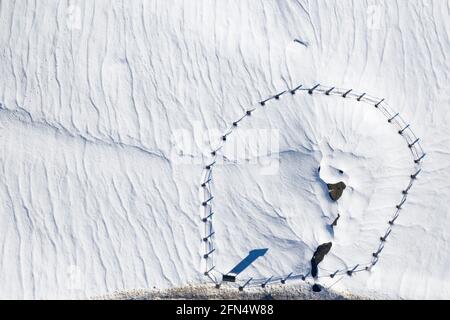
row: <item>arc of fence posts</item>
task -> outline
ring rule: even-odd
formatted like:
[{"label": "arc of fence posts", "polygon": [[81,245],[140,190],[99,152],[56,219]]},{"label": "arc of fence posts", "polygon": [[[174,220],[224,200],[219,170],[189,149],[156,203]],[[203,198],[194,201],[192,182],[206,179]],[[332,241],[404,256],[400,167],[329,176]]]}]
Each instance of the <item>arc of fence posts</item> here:
[{"label": "arc of fence posts", "polygon": [[[351,276],[355,273],[365,271],[369,271],[378,263],[380,255],[384,248],[393,229],[393,224],[398,218],[403,205],[406,203],[409,192],[422,170],[421,165],[423,160],[426,155],[420,143],[420,139],[415,134],[412,130],[410,124],[406,122],[398,112],[394,112],[385,101],[384,97],[381,99],[369,95],[365,92],[359,93],[351,89],[341,89],[334,87],[326,87],[319,84],[309,87],[300,84],[293,89],[288,89],[257,103],[261,107],[265,107],[268,102],[274,100],[280,100],[281,96],[288,92],[294,95],[299,91],[306,92],[310,95],[322,93],[328,96],[335,95],[344,98],[353,98],[357,101],[371,105],[379,110],[387,118],[387,122],[395,126],[398,132],[405,140],[414,160],[415,170],[410,176],[409,184],[402,191],[403,196],[400,201],[396,206],[396,210],[392,218],[388,222],[389,225],[384,234],[380,236],[378,248],[372,253],[372,257],[369,263],[353,265],[355,266],[335,270],[333,273],[318,276],[318,278],[323,278],[327,277],[332,278],[339,275],[344,275]],[[202,203],[204,209],[202,221],[205,225],[204,237],[202,239],[205,244],[203,257],[206,261],[204,274],[216,284],[216,288],[220,288],[221,284],[214,273],[217,269],[214,263],[214,254],[216,250],[214,243],[215,232],[213,229],[213,201],[214,197],[212,193],[210,185],[213,181],[212,174],[213,168],[216,163],[217,157],[228,137],[238,125],[242,121],[247,117],[251,116],[253,112],[257,110],[257,106],[246,111],[244,115],[233,122],[229,129],[222,137],[220,146],[211,152],[213,159],[204,169],[208,172],[200,184],[204,192],[204,197]],[[249,278],[245,280],[244,284],[238,287],[240,291],[253,285],[261,285],[263,288],[273,283],[280,283],[285,284],[290,280],[300,279],[305,282],[310,273],[294,275],[294,271],[284,276],[272,276],[260,279]]]},{"label": "arc of fence posts", "polygon": [[[264,288],[268,286],[274,284],[278,284],[281,280],[281,284],[285,284],[289,281],[294,281],[299,279],[309,282],[307,277],[309,276],[309,272],[306,274],[295,274],[292,272],[285,276],[279,277],[269,276],[271,277],[257,279],[253,278],[248,278],[241,281],[247,284],[244,286],[248,288],[252,287],[256,287],[260,286]],[[354,274],[359,272],[368,271],[373,264],[372,262],[361,265],[358,264],[351,267],[337,270],[333,273],[328,275],[322,275],[317,277],[318,279],[325,278],[333,278],[336,276],[341,276],[345,275],[350,276]]]}]

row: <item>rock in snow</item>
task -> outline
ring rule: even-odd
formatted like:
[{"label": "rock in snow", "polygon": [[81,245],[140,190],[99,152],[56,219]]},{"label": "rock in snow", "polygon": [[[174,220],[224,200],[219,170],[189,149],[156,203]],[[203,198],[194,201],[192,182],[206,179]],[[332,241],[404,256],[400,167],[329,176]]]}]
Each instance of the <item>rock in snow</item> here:
[{"label": "rock in snow", "polygon": [[[0,2],[0,298],[81,298],[143,288],[165,289],[212,282],[205,272],[227,272],[252,250],[269,249],[237,278],[239,286],[269,279],[295,281],[310,271],[310,258],[321,243],[332,242],[333,246],[320,265],[320,275],[364,266],[376,259],[375,267],[345,278],[338,282],[329,276],[318,280],[325,287],[362,296],[402,298],[450,298],[450,214],[448,206],[450,190],[450,88],[450,9],[448,1],[305,1],[245,0],[220,1],[142,0],[48,1],[12,0]],[[413,129],[427,155],[412,188],[408,185],[416,165],[404,135]],[[211,156],[223,136],[227,146],[240,146],[240,141],[271,142],[269,153],[248,152],[227,147]],[[400,116],[388,122],[382,108],[386,103],[410,124],[402,137],[394,123]],[[331,201],[321,180],[330,183],[344,182],[347,187],[338,202]],[[355,91],[376,97],[385,98],[377,107],[356,100]],[[207,164],[215,167],[211,179],[202,189]],[[400,205],[399,216],[392,219],[407,187],[407,201]],[[379,251],[379,242],[388,227],[390,236]],[[204,193],[211,191],[214,196],[203,208]],[[327,96],[320,85],[308,95],[306,90],[320,83],[327,87]],[[339,210],[339,227],[329,229]],[[215,208],[204,224],[205,210]],[[307,40],[307,46],[299,45],[293,39]]]},{"label": "rock in snow", "polygon": [[346,187],[345,183],[341,182],[339,182],[335,184],[327,184],[328,190],[329,188],[329,193],[330,197],[333,201],[337,201],[342,195],[342,194]]}]

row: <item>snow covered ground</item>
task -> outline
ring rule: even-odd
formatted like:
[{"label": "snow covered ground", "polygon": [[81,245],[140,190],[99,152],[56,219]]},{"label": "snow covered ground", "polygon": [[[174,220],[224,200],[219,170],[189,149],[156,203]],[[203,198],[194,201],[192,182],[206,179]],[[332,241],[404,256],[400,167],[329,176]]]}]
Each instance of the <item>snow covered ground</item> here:
[{"label": "snow covered ground", "polygon": [[[267,167],[262,154],[251,154],[248,162],[243,154],[224,149],[225,159],[214,168],[214,261],[217,271],[226,273],[252,250],[267,248],[267,252],[237,277],[242,279],[306,273],[316,245],[330,241],[334,246],[321,265],[321,275],[370,260],[415,166],[407,144],[379,111],[350,99],[320,94],[287,94],[261,108],[257,102],[303,83],[307,88],[317,83],[364,92],[383,99],[410,124],[427,155],[423,160],[423,169],[413,187],[376,266],[370,271],[332,279],[318,279],[324,286],[361,296],[403,298],[450,298],[450,213],[448,207],[450,188],[450,56],[450,2],[445,0],[334,1],[216,0],[191,1],[173,0],[64,0],[2,0],[0,10],[0,298],[83,298],[142,288],[164,289],[211,282],[202,272],[206,271],[201,184],[215,143],[249,108],[259,108],[237,128],[227,141],[230,146],[250,132],[275,134],[274,167]],[[346,182],[344,196],[335,204],[328,200],[324,183]],[[338,213],[342,214],[334,233],[326,227]],[[235,155],[242,161],[232,162]]]}]

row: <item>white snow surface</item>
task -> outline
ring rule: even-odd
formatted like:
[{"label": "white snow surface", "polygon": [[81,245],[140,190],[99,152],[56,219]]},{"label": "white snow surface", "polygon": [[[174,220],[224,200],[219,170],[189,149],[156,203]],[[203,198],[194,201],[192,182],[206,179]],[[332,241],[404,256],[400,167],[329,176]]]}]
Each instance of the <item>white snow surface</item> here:
[{"label": "white snow surface", "polygon": [[[211,282],[205,272],[200,182],[212,148],[226,130],[250,108],[258,108],[230,137],[229,144],[247,129],[276,130],[279,134],[279,167],[276,174],[262,175],[260,166],[229,158],[214,168],[214,261],[219,271],[226,273],[252,250],[265,248],[269,251],[243,272],[242,279],[306,272],[313,252],[319,244],[332,240],[334,246],[321,265],[321,273],[369,261],[414,169],[411,154],[404,140],[377,109],[361,105],[353,99],[303,94],[287,95],[261,109],[257,102],[300,84],[310,86],[318,83],[365,92],[385,98],[388,104],[408,120],[427,154],[419,177],[412,189],[375,268],[339,280],[332,289],[370,297],[450,299],[450,213],[448,207],[450,196],[450,1],[441,0],[337,1],[213,0],[184,1],[180,0],[64,0],[2,0],[0,8],[0,298],[36,299],[92,297],[120,291],[153,288],[163,289]],[[324,183],[343,181],[348,185],[337,205],[328,199]],[[327,227],[338,212],[342,215],[333,235]],[[181,131],[192,141],[204,141],[193,145],[176,139]],[[322,280],[328,286],[337,281]],[[306,46],[292,40],[300,39]]]}]

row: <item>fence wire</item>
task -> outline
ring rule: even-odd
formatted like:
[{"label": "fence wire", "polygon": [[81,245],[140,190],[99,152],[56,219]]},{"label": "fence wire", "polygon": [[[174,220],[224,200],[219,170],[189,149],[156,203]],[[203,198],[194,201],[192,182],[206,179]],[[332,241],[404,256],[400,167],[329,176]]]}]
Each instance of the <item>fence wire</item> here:
[{"label": "fence wire", "polygon": [[[411,152],[414,169],[411,173],[409,183],[402,191],[402,196],[396,204],[393,216],[388,222],[388,226],[379,239],[379,245],[371,254],[367,262],[332,271],[320,268],[318,269],[329,272],[316,278],[334,278],[338,276],[351,276],[357,273],[371,270],[378,262],[387,240],[393,230],[395,222],[399,216],[403,207],[407,200],[409,192],[421,171],[422,161],[426,154],[421,145],[420,140],[413,131],[410,125],[399,113],[392,110],[383,98],[378,98],[363,92],[358,92],[351,89],[345,89],[325,86],[318,84],[311,87],[300,85],[292,89],[285,90],[259,102],[254,106],[250,108],[240,117],[230,124],[229,128],[221,137],[217,148],[211,151],[212,161],[205,166],[200,185],[203,190],[202,206],[203,210],[202,222],[204,223],[204,236],[202,240],[204,244],[204,274],[219,288],[222,282],[221,277],[225,274],[216,268],[215,259],[216,248],[215,243],[215,233],[213,225],[214,218],[213,203],[214,197],[211,186],[213,182],[213,170],[219,154],[227,140],[228,136],[232,134],[239,124],[259,108],[278,101],[285,95],[294,95],[300,93],[312,95],[323,94],[323,95],[340,97],[344,99],[352,99],[378,109],[386,118],[388,124],[396,127],[397,131],[405,140]],[[311,277],[309,271],[298,274],[294,272],[283,275],[272,275],[261,278],[247,278],[234,283],[227,283],[241,291],[248,287],[265,287],[272,284],[284,284],[288,281],[302,280],[310,283]]]}]

